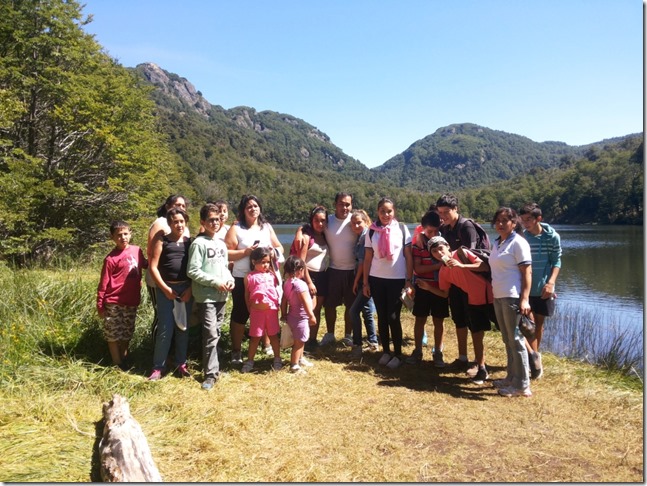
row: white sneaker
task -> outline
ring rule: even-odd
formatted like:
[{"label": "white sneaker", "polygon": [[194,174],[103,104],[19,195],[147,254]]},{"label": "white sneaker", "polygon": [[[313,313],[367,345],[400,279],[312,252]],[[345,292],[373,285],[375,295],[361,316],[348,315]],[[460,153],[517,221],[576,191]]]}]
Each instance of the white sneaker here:
[{"label": "white sneaker", "polygon": [[375,352],[379,350],[379,346],[378,343],[373,343],[369,342],[369,350],[373,352]]},{"label": "white sneaker", "polygon": [[313,363],[304,357],[302,356],[299,360],[299,366],[304,367],[313,367],[314,365],[314,363]]},{"label": "white sneaker", "polygon": [[299,364],[295,364],[290,366],[290,372],[296,374],[305,374],[306,372]]},{"label": "white sneaker", "polygon": [[279,358],[275,358],[272,366],[273,370],[278,371],[282,369],[283,367],[283,365],[280,356]]},{"label": "white sneaker", "polygon": [[240,351],[232,351],[231,358],[231,364],[241,364],[243,363],[242,358],[242,352]]},{"label": "white sneaker", "polygon": [[385,365],[391,361],[392,357],[390,354],[386,353],[384,353],[378,362],[379,365]]},{"label": "white sneaker", "polygon": [[254,361],[248,360],[243,364],[243,365],[241,369],[241,373],[247,373],[251,371],[254,367]]},{"label": "white sneaker", "polygon": [[268,357],[272,357],[274,356],[274,352],[271,346],[269,346],[264,348],[264,352]]},{"label": "white sneaker", "polygon": [[391,369],[395,369],[399,367],[401,365],[401,361],[399,358],[395,357],[393,357],[386,365],[387,367]]},{"label": "white sneaker", "polygon": [[326,346],[326,345],[335,343],[336,339],[333,333],[325,333],[320,343],[320,346]]}]

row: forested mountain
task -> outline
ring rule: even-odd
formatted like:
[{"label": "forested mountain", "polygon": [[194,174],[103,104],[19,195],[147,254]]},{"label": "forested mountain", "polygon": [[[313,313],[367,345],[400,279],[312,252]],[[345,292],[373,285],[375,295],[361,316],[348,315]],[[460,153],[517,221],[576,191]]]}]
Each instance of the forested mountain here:
[{"label": "forested mountain", "polygon": [[[227,110],[207,102],[189,81],[149,63],[138,65],[136,71],[155,87],[152,96],[157,105],[160,124],[199,199],[224,198],[235,204],[241,194],[252,191],[264,199],[269,217],[275,222],[301,222],[310,206],[316,203],[331,205],[331,199],[338,190],[351,191],[356,197],[356,206],[371,209],[381,194],[396,198],[402,220],[417,221],[429,204],[444,192],[457,192],[465,213],[486,220],[499,205],[519,206],[532,199],[545,206],[546,218],[555,222],[641,223],[642,219],[642,197],[635,192],[642,189],[642,165],[628,162],[642,157],[642,133],[575,147],[559,142],[535,142],[525,137],[467,123],[447,126],[411,145],[407,150],[378,167],[370,170],[335,146],[326,134],[304,121],[289,115],[243,107]],[[596,185],[580,184],[576,190],[568,186],[585,170],[589,179],[615,177],[614,188],[625,183],[631,185],[613,194],[602,190],[598,195],[607,201],[588,205],[582,202],[595,196],[581,188],[595,189]],[[635,202],[629,205],[617,203],[623,197]],[[612,170],[608,170],[609,159],[613,159]]]},{"label": "forested mountain", "polygon": [[303,222],[310,208],[319,202],[331,208],[337,191],[352,192],[356,207],[365,208],[374,217],[377,200],[384,194],[395,198],[400,221],[415,222],[444,191],[458,194],[462,213],[487,221],[499,205],[518,207],[529,200],[540,203],[549,222],[643,224],[643,133],[574,148],[559,142],[535,143],[523,137],[469,124],[450,125],[421,140],[380,167],[370,170],[334,145],[323,131],[292,115],[241,107],[226,109],[209,103],[187,80],[149,63],[126,69],[104,52],[99,43],[82,29],[91,19],[82,15],[82,6],[74,0],[28,0],[0,3],[0,259],[27,263],[61,254],[93,253],[94,244],[105,241],[110,220],[126,219],[140,236],[145,234],[156,209],[170,193],[183,193],[192,200],[192,215],[208,199],[224,198],[235,208],[242,194],[253,193],[262,198],[265,213],[272,223]]},{"label": "forested mountain", "polygon": [[537,143],[525,137],[483,127],[469,123],[462,123],[440,128],[434,133],[414,143],[402,153],[390,159],[375,171],[388,179],[397,181],[399,185],[423,191],[439,191],[481,187],[527,173],[532,170],[558,167],[566,160],[583,156],[590,146],[574,147],[561,142],[547,142]]},{"label": "forested mountain", "polygon": [[160,126],[195,192],[194,197],[201,201],[223,198],[235,205],[243,194],[253,193],[262,198],[268,218],[276,222],[301,222],[314,204],[321,203],[330,207],[337,191],[347,191],[354,194],[358,205],[374,205],[380,195],[397,193],[409,218],[415,218],[428,204],[413,191],[396,188],[395,184],[381,183],[375,173],[334,145],[326,134],[304,121],[293,116],[269,111],[258,112],[251,107],[238,107],[228,110],[208,103],[188,80],[150,63],[137,65],[136,72],[155,87],[151,95],[156,104]]}]

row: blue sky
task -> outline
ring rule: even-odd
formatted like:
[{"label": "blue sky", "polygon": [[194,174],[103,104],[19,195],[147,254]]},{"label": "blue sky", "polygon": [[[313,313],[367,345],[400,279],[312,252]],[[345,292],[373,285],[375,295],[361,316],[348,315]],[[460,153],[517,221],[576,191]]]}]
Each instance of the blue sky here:
[{"label": "blue sky", "polygon": [[369,167],[380,165],[418,140],[449,124],[468,122],[524,136],[538,142],[554,140],[577,146],[643,130],[643,3],[636,0],[544,0],[540,1],[484,0],[85,0],[84,14],[92,14],[95,20],[85,28],[119,63],[130,68],[147,61],[188,79],[210,103],[227,108],[244,106],[290,114],[308,122],[327,134],[334,144]]}]

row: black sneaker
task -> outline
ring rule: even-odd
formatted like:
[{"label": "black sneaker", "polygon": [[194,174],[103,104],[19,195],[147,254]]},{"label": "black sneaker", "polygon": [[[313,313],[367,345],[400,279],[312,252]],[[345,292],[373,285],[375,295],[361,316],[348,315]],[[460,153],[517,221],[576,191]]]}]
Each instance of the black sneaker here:
[{"label": "black sneaker", "polygon": [[471,363],[467,360],[461,360],[457,358],[448,366],[453,370],[460,371],[467,371]]},{"label": "black sneaker", "polygon": [[487,380],[489,376],[486,368],[484,367],[479,367],[477,372],[475,376],[472,379],[473,383],[478,384],[483,384],[485,380]]}]

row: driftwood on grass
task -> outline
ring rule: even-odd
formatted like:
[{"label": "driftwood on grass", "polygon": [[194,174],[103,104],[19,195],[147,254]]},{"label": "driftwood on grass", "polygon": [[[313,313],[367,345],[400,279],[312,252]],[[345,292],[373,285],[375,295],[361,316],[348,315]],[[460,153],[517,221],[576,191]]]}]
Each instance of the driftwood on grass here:
[{"label": "driftwood on grass", "polygon": [[104,427],[103,436],[99,444],[101,479],[106,482],[162,482],[161,476],[152,458],[149,446],[138,422],[131,416],[128,401],[122,396],[115,394],[111,401],[103,404]]}]

